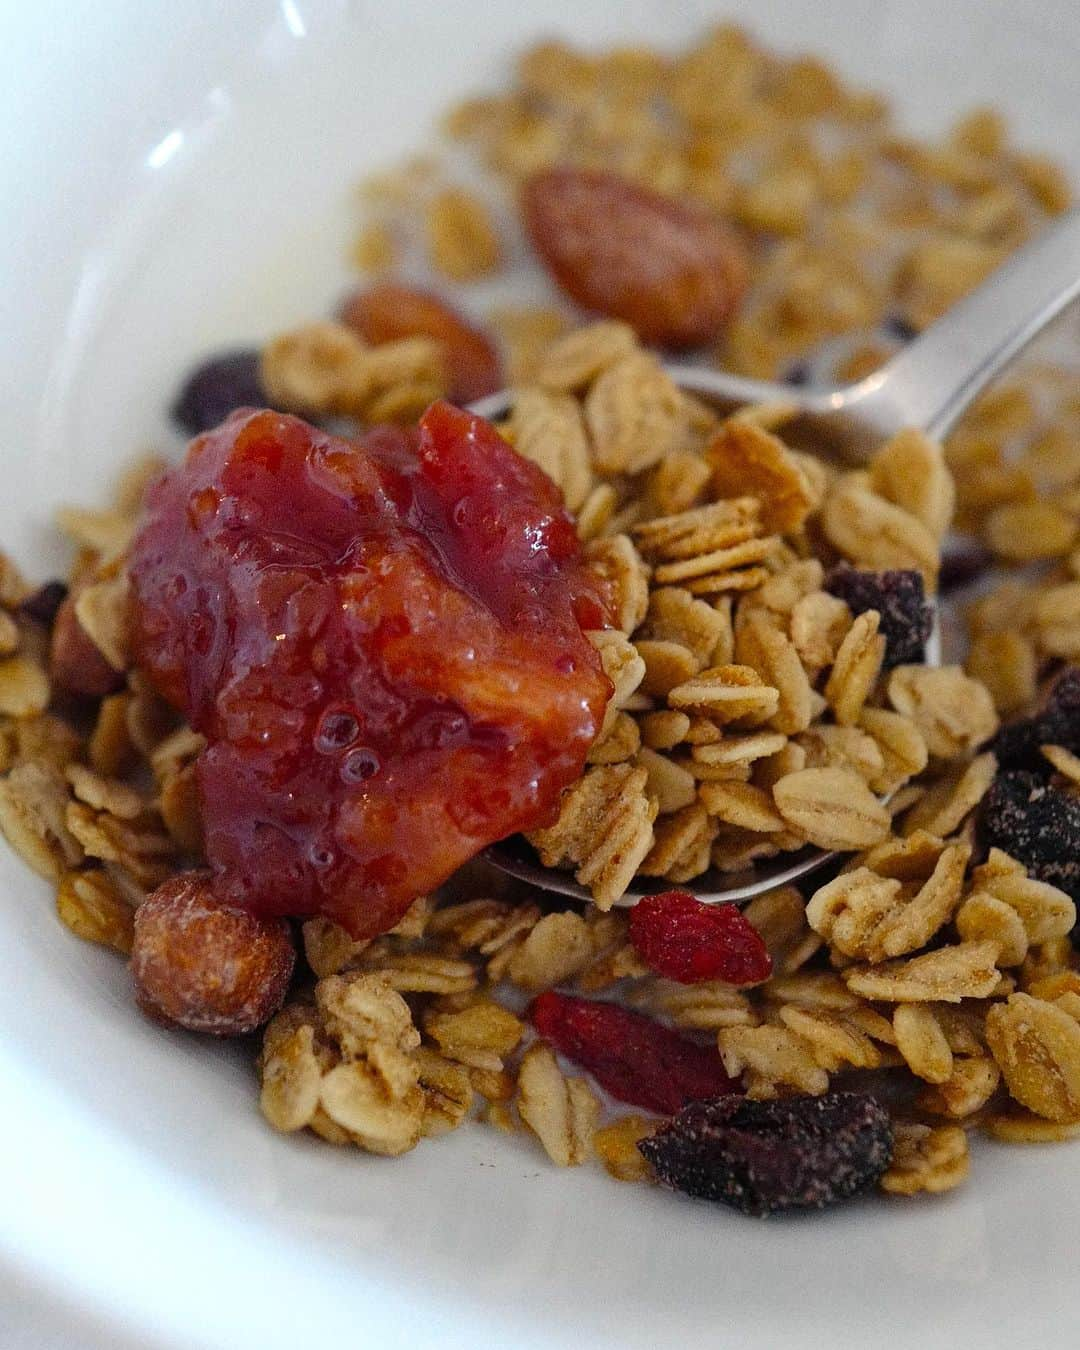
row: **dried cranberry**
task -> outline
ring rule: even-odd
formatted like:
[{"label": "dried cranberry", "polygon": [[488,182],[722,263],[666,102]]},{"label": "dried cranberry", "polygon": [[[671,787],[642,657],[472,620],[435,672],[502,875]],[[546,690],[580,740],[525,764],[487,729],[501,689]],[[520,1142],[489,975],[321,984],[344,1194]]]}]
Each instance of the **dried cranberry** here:
[{"label": "dried cranberry", "polygon": [[675,890],[642,898],[630,914],[630,938],[636,950],[653,970],[665,977],[685,984],[717,979],[735,985],[759,984],[771,975],[771,958],[760,935],[734,903],[707,905],[685,892]]},{"label": "dried cranberry", "polygon": [[197,367],[187,378],[170,410],[172,418],[190,434],[198,434],[216,427],[231,413],[241,407],[264,407],[269,403],[261,381],[259,351],[252,349],[242,349],[219,354],[208,359]]},{"label": "dried cranberry", "polygon": [[980,812],[980,833],[986,845],[999,847],[1025,866],[1031,875],[1066,892],[1075,900],[1080,901],[1080,797],[1048,784],[1032,773],[1020,769],[999,774],[983,799]]},{"label": "dried cranberry", "polygon": [[821,1208],[848,1199],[870,1188],[888,1167],[892,1157],[893,1133],[887,1110],[869,1094],[833,1092],[822,1096],[760,1101],[731,1096],[691,1104],[638,1147],[663,1184],[690,1195],[727,1204],[746,1214],[759,1216],[794,1209]]},{"label": "dried cranberry", "polygon": [[1080,752],[1080,667],[1069,667],[1057,678],[1048,694],[1041,711],[1033,716],[1018,720],[1002,728],[990,744],[1002,769],[1021,768],[1048,778],[1051,768],[1039,750],[1042,745],[1059,745],[1075,753]]},{"label": "dried cranberry", "polygon": [[60,581],[55,580],[47,583],[20,602],[18,609],[19,614],[33,622],[39,623],[50,628],[55,620],[58,612],[68,593],[68,586]]},{"label": "dried cranberry", "polygon": [[738,1090],[738,1084],[727,1075],[715,1045],[701,1045],[645,1016],[613,1004],[546,991],[534,1001],[529,1016],[540,1035],[566,1057],[588,1071],[603,1088],[620,1100],[668,1116],[688,1103]]},{"label": "dried cranberry", "polygon": [[853,614],[857,615],[872,609],[880,613],[880,632],[886,639],[885,667],[922,662],[933,625],[933,612],[926,602],[923,578],[917,570],[863,571],[843,561],[831,570],[825,579],[825,589],[847,603]]}]

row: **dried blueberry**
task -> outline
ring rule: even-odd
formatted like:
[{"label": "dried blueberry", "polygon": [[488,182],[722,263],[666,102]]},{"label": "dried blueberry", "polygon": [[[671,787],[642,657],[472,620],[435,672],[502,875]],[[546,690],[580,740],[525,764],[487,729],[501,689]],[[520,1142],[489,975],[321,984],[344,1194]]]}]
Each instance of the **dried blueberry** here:
[{"label": "dried blueberry", "polygon": [[874,608],[881,614],[880,631],[886,640],[885,667],[921,662],[933,624],[932,610],[926,602],[923,578],[916,570],[862,571],[843,561],[831,570],[825,580],[825,589],[845,601],[855,616]]},{"label": "dried blueberry", "polygon": [[1080,901],[1080,797],[1048,784],[1032,772],[1013,770],[998,775],[982,802],[980,814],[980,834],[985,844],[1001,848],[1026,867],[1031,875],[1066,892],[1075,900]]},{"label": "dried blueberry", "polygon": [[219,425],[231,412],[240,407],[263,407],[268,403],[260,378],[260,358],[257,350],[244,349],[224,353],[210,358],[196,368],[185,381],[170,411],[174,420],[189,433],[198,434]]},{"label": "dried blueberry", "polygon": [[55,579],[45,584],[22,601],[18,607],[18,611],[24,618],[51,628],[58,611],[68,593],[68,585]]},{"label": "dried blueberry", "polygon": [[1069,667],[1058,677],[1048,694],[1041,711],[1030,717],[1017,720],[1001,729],[990,744],[1001,767],[1007,769],[1024,769],[1048,778],[1052,769],[1039,750],[1042,745],[1059,745],[1075,753],[1080,753],[1080,667]]},{"label": "dried blueberry", "polygon": [[642,1140],[638,1147],[665,1185],[693,1196],[719,1201],[754,1216],[795,1209],[820,1208],[847,1199],[871,1187],[890,1164],[893,1145],[892,1125],[885,1107],[869,1094],[832,1092],[818,1097],[803,1096],[757,1102],[734,1095],[688,1105],[650,1138]]},{"label": "dried blueberry", "polygon": [[797,387],[805,386],[811,382],[811,369],[809,363],[805,361],[797,361],[790,366],[784,376],[784,382]]},{"label": "dried blueberry", "polygon": [[993,563],[993,553],[979,541],[971,538],[963,538],[947,542],[943,547],[939,580],[939,590],[944,594],[968,585],[984,573]]},{"label": "dried blueberry", "polygon": [[887,334],[903,342],[909,342],[918,336],[919,330],[904,315],[894,314],[887,317],[884,323],[884,327]]}]

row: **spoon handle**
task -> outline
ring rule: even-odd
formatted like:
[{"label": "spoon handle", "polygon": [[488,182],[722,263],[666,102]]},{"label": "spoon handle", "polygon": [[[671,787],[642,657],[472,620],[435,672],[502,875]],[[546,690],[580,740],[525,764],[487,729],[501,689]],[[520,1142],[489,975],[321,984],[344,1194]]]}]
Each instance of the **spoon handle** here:
[{"label": "spoon handle", "polygon": [[1073,208],[1021,250],[890,361],[887,366],[864,382],[863,398],[857,398],[860,416],[888,433],[903,425],[921,427],[938,440],[946,435],[978,394],[1032,339],[1080,293],[1080,208]]}]

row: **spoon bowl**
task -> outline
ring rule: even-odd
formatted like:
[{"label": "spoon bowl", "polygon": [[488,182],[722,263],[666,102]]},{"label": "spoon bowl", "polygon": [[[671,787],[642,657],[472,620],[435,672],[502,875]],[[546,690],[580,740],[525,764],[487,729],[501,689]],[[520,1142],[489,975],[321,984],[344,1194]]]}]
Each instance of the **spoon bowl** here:
[{"label": "spoon bowl", "polygon": [[[787,425],[800,444],[819,447],[852,464],[866,464],[875,449],[905,427],[918,427],[935,439],[943,440],[984,387],[1080,293],[1080,207],[1068,212],[878,370],[857,383],[835,388],[800,386],[749,379],[711,368],[674,364],[665,367],[675,383],[724,412],[748,404],[782,403],[797,410]],[[722,873],[713,868],[685,887],[704,902],[741,901],[802,878],[837,858],[837,854],[810,847],[756,864],[746,872]],[[579,900],[590,900],[590,893],[568,873],[543,867],[526,841],[517,836],[486,849],[486,859],[502,871],[533,886]],[[513,402],[512,392],[502,391],[473,405],[473,411],[491,419],[506,415]],[[663,880],[637,879],[618,903],[631,906],[643,895],[670,888]],[[934,627],[924,655],[928,665],[941,664],[940,628],[935,607]]]}]

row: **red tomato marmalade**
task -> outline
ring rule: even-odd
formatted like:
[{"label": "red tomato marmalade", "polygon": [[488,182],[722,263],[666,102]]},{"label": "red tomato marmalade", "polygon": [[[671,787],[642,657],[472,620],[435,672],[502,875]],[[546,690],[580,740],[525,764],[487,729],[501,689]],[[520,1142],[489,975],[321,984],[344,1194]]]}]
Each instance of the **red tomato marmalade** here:
[{"label": "red tomato marmalade", "polygon": [[611,689],[584,631],[605,624],[603,597],[582,562],[574,528],[555,485],[480,419],[440,402],[427,411],[417,432],[379,428],[355,443],[324,434],[292,416],[242,410],[192,444],[185,462],[154,486],[132,556],[135,651],[156,685],[210,741],[198,767],[208,857],[220,897],[264,914],[327,915],[361,938],[390,928],[415,897],[432,889],[488,842],[551,821],[562,789],[579,775]]}]

